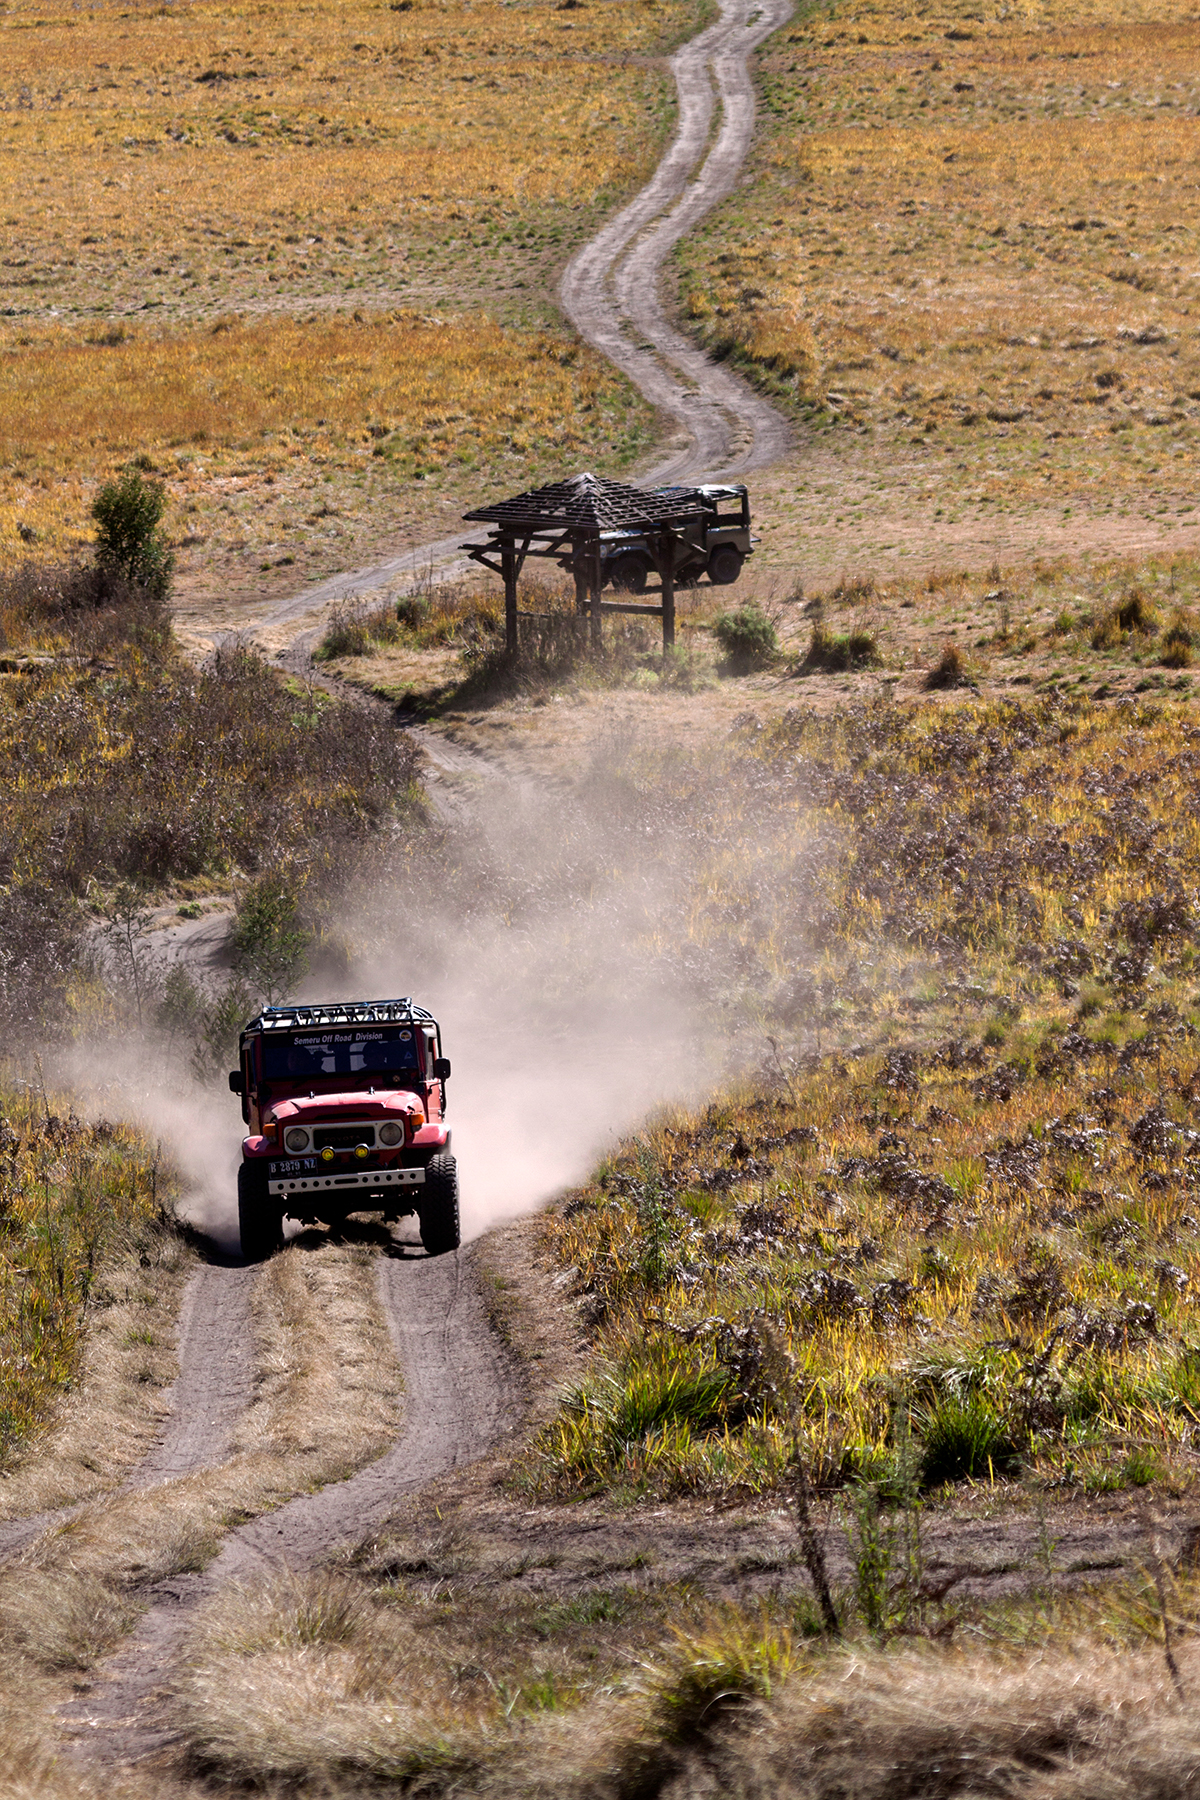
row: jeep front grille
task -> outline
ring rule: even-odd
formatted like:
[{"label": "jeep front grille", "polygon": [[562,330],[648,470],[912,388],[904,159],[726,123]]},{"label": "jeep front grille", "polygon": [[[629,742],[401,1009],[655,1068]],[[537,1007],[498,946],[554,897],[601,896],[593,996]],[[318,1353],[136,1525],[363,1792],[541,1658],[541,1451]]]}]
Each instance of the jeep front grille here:
[{"label": "jeep front grille", "polygon": [[352,1149],[361,1144],[365,1144],[373,1148],[375,1144],[375,1127],[365,1123],[326,1127],[316,1126],[313,1132],[313,1148],[318,1151],[324,1148],[343,1149]]}]

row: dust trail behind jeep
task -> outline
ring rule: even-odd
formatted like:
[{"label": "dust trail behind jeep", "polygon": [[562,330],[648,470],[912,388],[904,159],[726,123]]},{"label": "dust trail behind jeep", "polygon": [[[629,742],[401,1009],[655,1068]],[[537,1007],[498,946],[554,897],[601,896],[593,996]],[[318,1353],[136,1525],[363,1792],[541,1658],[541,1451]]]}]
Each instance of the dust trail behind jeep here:
[{"label": "dust trail behind jeep", "polygon": [[409,998],[286,1006],[265,1009],[240,1032],[240,1067],[229,1074],[230,1089],[241,1096],[243,1117],[249,1127],[238,1175],[238,1206],[243,1256],[261,1261],[283,1245],[283,1219],[336,1224],[354,1212],[381,1211],[388,1222],[415,1212],[424,1249],[433,1256],[459,1248],[460,1236],[457,1172],[444,1115],[450,1063],[441,1053],[440,1028],[431,1014]]}]

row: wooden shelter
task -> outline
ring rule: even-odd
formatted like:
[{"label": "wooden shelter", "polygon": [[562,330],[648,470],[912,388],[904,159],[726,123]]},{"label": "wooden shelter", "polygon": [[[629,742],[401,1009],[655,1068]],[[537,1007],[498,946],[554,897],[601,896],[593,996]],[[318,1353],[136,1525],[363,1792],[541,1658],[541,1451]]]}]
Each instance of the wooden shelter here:
[{"label": "wooden shelter", "polygon": [[[674,579],[675,549],[682,527],[703,517],[703,506],[692,490],[675,488],[653,492],[583,472],[565,480],[465,514],[465,519],[491,525],[486,541],[462,546],[473,560],[501,575],[505,586],[506,644],[513,651],[518,643],[517,582],[527,556],[553,559],[574,574],[577,615],[590,617],[591,639],[598,648],[602,640],[603,612],[646,614],[661,617],[664,650],[673,645],[675,636]],[[601,600],[603,564],[602,538],[640,538],[659,573],[659,604]]]}]

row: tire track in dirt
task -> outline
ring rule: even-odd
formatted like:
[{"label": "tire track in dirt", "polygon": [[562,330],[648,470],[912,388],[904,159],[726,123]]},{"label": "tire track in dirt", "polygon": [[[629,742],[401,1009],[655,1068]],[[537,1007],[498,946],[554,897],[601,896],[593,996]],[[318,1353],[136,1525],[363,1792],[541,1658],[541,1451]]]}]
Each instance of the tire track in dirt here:
[{"label": "tire track in dirt", "polygon": [[398,1245],[379,1262],[379,1293],[406,1379],[403,1431],[391,1451],[350,1478],[296,1498],[228,1534],[215,1561],[202,1574],[182,1574],[157,1583],[143,1594],[148,1609],[125,1647],[96,1671],[96,1689],[59,1711],[74,1754],[90,1762],[129,1763],[169,1747],[174,1739],[168,1711],[170,1671],[200,1606],[227,1583],[284,1570],[301,1571],[341,1543],[354,1541],[386,1517],[397,1498],[482,1455],[519,1420],[518,1391],[505,1355],[487,1319],[470,1268],[470,1251],[433,1259]]},{"label": "tire track in dirt", "polygon": [[[720,20],[678,50],[670,62],[678,93],[679,115],[675,138],[648,186],[571,259],[560,286],[563,308],[581,334],[627,375],[651,402],[669,415],[687,438],[645,478],[647,484],[742,473],[781,459],[791,444],[791,430],[781,414],[744,382],[711,359],[668,323],[658,292],[663,262],[676,243],[710,210],[734,190],[753,135],[755,104],[746,58],[792,13],[792,0],[723,0]],[[705,154],[718,105],[722,120],[715,140]]]},{"label": "tire track in dirt", "polygon": [[[186,1284],[177,1328],[179,1373],[166,1394],[172,1409],[161,1435],[115,1492],[143,1490],[217,1464],[228,1450],[236,1423],[248,1405],[253,1387],[254,1365],[249,1296],[258,1269],[214,1260],[202,1265]],[[87,1501],[0,1524],[0,1561],[12,1556],[47,1531],[60,1527],[96,1502]]]}]

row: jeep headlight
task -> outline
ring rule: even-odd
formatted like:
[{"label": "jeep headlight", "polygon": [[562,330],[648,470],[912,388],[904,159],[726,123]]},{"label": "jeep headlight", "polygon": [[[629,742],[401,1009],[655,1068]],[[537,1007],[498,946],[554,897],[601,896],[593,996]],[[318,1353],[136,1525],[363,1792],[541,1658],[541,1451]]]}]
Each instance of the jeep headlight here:
[{"label": "jeep headlight", "polygon": [[309,1147],[310,1135],[306,1129],[294,1127],[286,1131],[284,1140],[286,1148],[292,1152],[300,1152],[305,1150]]},{"label": "jeep headlight", "polygon": [[328,1163],[334,1161],[335,1152],[332,1147],[326,1146],[320,1152],[322,1161]]},{"label": "jeep headlight", "polygon": [[388,1147],[394,1147],[404,1142],[404,1130],[401,1124],[394,1122],[387,1122],[380,1126],[378,1133],[378,1139],[381,1144]]},{"label": "jeep headlight", "polygon": [[370,1153],[370,1147],[365,1143],[361,1143],[355,1146],[354,1153],[355,1157],[360,1160],[366,1159]]}]

